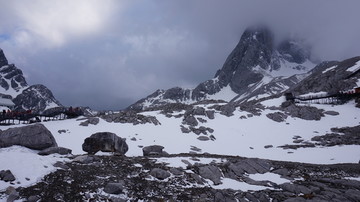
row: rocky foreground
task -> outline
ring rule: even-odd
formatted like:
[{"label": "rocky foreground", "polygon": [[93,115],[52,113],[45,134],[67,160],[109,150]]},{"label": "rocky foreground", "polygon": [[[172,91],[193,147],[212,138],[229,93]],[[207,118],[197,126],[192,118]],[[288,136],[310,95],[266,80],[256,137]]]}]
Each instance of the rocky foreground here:
[{"label": "rocky foreground", "polygon": [[[15,190],[8,189],[9,198],[16,198],[31,201],[136,201],[140,200],[153,201],[292,201],[360,201],[360,164],[319,165],[276,161],[228,156],[221,156],[206,154],[182,154],[158,157],[93,156],[95,155],[73,156],[69,158],[73,159],[67,163],[57,162],[58,170],[44,177],[42,181],[32,186]],[[224,179],[231,179],[238,183],[243,183],[250,186],[261,187],[258,191],[225,189],[220,189]],[[264,173],[277,175],[287,182],[279,184],[269,180],[255,180],[250,178],[250,174],[264,174]],[[165,158],[170,162],[177,159],[187,166],[179,167],[165,163]],[[200,163],[205,159],[211,160],[211,163]]]}]

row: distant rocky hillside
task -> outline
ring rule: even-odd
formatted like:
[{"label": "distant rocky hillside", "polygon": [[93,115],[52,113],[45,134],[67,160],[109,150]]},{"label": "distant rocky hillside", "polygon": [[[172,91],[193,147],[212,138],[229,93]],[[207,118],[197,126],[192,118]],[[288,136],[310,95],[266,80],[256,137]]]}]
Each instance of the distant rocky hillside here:
[{"label": "distant rocky hillside", "polygon": [[321,63],[314,68],[310,73],[310,75],[292,88],[288,90],[296,95],[311,93],[317,93],[322,92],[330,94],[336,93],[340,91],[346,91],[360,86],[360,56],[340,61],[329,61]]},{"label": "distant rocky hillside", "polygon": [[201,83],[193,89],[185,89],[177,87],[166,90],[158,90],[149,96],[138,101],[134,104],[128,107],[128,109],[140,110],[170,103],[193,103],[198,101],[207,100],[242,101],[250,100],[256,98],[260,98],[280,93],[295,85],[307,76],[307,72],[316,65],[310,61],[310,48],[304,45],[298,40],[286,40],[275,46],[273,35],[269,29],[262,27],[248,28],[243,34],[238,44],[228,57],[221,69],[217,71],[214,78]]},{"label": "distant rocky hillside", "polygon": [[46,86],[38,84],[29,86],[27,83],[22,71],[13,64],[9,64],[7,59],[4,54],[4,52],[0,49],[0,97],[11,99],[15,105],[14,110],[32,110],[38,112],[42,112],[50,108],[62,106],[59,101],[55,98],[50,90]]}]

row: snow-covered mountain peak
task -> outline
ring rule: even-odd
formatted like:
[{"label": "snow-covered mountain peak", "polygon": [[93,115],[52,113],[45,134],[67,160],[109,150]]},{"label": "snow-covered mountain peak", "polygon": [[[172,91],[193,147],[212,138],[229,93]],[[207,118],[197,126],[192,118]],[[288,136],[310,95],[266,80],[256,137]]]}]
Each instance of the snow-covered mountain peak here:
[{"label": "snow-covered mountain peak", "polygon": [[310,60],[310,49],[306,46],[302,44],[301,40],[284,40],[278,47],[274,43],[274,37],[272,32],[265,26],[251,27],[245,30],[236,46],[227,58],[222,68],[217,71],[214,78],[201,83],[193,89],[185,89],[178,87],[172,88],[168,90],[158,91],[130,106],[128,109],[132,109],[141,110],[147,108],[175,102],[188,103],[193,103],[199,101],[213,99],[227,101],[238,101],[250,99],[256,97],[262,97],[276,94],[284,91],[300,81],[306,76],[295,76],[293,75],[305,74],[315,66]]},{"label": "snow-covered mountain peak", "polygon": [[15,104],[14,110],[26,110],[31,109],[38,112],[41,112],[49,108],[54,107],[62,106],[54,97],[49,89],[42,85],[37,85],[29,86],[27,83],[22,71],[13,64],[9,64],[5,56],[4,52],[0,49],[0,96],[7,99],[11,99]]}]

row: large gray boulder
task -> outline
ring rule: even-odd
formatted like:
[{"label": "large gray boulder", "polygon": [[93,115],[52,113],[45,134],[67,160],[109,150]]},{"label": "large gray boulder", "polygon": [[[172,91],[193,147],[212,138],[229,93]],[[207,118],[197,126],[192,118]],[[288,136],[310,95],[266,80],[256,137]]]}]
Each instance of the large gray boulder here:
[{"label": "large gray boulder", "polygon": [[124,155],[128,150],[128,146],[125,138],[121,138],[116,135],[116,134],[108,132],[100,132],[92,135],[88,138],[85,139],[83,144],[82,145],[82,149],[90,154],[94,154],[99,151],[106,152],[114,152],[117,154]]},{"label": "large gray boulder", "polygon": [[0,132],[0,148],[8,147],[16,145],[23,146],[32,149],[38,150],[42,150],[51,147],[56,147],[57,144],[55,139],[51,133],[44,125],[40,124],[31,125],[22,127],[12,128]]},{"label": "large gray boulder", "polygon": [[152,146],[147,146],[143,148],[143,156],[159,156],[168,155],[168,153],[164,151],[163,152],[164,147],[159,145],[150,145]]}]

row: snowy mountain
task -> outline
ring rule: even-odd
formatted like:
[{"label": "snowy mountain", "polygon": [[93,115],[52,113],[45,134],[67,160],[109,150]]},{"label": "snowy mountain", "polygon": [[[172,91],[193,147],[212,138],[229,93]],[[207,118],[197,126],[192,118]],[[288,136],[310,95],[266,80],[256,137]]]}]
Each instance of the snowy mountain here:
[{"label": "snowy mountain", "polygon": [[59,101],[57,101],[50,90],[46,86],[42,85],[28,85],[22,71],[13,64],[9,64],[2,50],[0,48],[0,96],[4,98],[11,99],[15,105],[14,109],[18,111],[25,110],[32,110],[36,112],[42,112],[50,108],[62,106]]},{"label": "snowy mountain", "polygon": [[217,71],[214,78],[201,83],[193,89],[185,89],[177,87],[166,90],[158,90],[147,97],[138,101],[127,109],[140,110],[169,103],[193,103],[204,100],[244,101],[274,95],[284,91],[300,81],[307,76],[307,72],[316,65],[309,60],[310,56],[309,48],[302,44],[300,40],[288,40],[284,41],[277,46],[274,43],[274,38],[269,29],[262,27],[254,27],[246,30],[243,34],[238,44],[228,57],[221,69]]},{"label": "snowy mountain", "polygon": [[[0,126],[0,201],[20,200],[25,201],[308,201],[360,201],[360,138],[360,56],[340,61],[330,61],[311,66],[308,49],[293,41],[285,41],[274,49],[271,34],[266,30],[253,30],[249,29],[243,35],[239,43],[214,78],[203,83],[193,89],[174,88],[167,90],[159,90],[135,104],[131,109],[144,109],[86,115],[73,119],[66,119],[60,114],[42,119],[42,123],[32,124],[20,121]],[[25,87],[10,90],[19,94],[12,100],[25,108],[36,105],[49,106],[52,94],[40,85]],[[0,61],[4,67],[9,67],[4,56]]]}]

